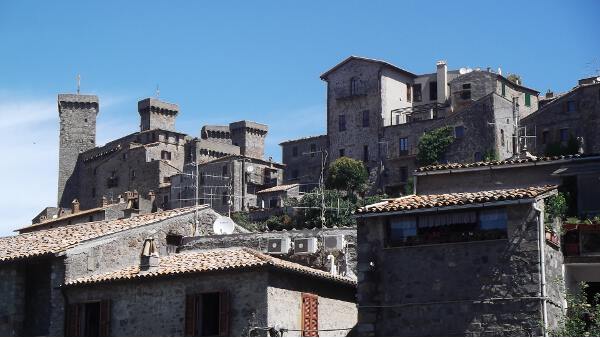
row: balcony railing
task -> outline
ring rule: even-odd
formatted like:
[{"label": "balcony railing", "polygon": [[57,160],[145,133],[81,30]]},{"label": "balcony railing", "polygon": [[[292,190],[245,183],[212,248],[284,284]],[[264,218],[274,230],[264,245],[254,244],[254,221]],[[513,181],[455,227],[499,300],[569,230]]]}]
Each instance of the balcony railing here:
[{"label": "balcony railing", "polygon": [[395,109],[390,112],[390,124],[393,125],[405,124],[417,121],[430,120],[438,118],[442,116],[448,106],[447,104],[433,103],[429,104],[426,104],[410,107]]}]

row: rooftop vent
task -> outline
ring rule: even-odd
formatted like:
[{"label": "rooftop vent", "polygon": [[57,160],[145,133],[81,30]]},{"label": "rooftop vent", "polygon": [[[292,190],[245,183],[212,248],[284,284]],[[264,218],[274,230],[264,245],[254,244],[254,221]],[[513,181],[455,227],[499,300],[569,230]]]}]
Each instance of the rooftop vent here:
[{"label": "rooftop vent", "polygon": [[140,270],[145,271],[158,267],[160,258],[158,252],[156,244],[154,238],[149,238],[144,241],[143,249],[141,256],[140,266]]}]

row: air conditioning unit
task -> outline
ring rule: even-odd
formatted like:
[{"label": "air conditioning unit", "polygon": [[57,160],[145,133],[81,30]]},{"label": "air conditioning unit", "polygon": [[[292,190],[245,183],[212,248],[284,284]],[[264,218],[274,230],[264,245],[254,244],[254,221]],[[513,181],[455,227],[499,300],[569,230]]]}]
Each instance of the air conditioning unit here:
[{"label": "air conditioning unit", "polygon": [[309,238],[299,238],[294,240],[294,254],[303,255],[316,253],[317,249],[317,239],[313,237]]},{"label": "air conditioning unit", "polygon": [[282,238],[278,238],[268,239],[268,243],[267,252],[270,254],[288,254],[291,247],[291,242],[290,238],[286,237]]},{"label": "air conditioning unit", "polygon": [[344,237],[343,235],[328,235],[323,237],[323,246],[326,252],[342,251],[343,250],[345,246],[345,242]]}]

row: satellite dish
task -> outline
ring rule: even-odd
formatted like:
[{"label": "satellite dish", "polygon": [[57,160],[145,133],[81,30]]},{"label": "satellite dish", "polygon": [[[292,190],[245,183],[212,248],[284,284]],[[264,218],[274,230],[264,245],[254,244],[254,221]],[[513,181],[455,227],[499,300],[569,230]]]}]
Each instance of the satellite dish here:
[{"label": "satellite dish", "polygon": [[246,172],[248,173],[252,173],[254,169],[253,166],[249,165],[251,166],[246,167]]},{"label": "satellite dish", "polygon": [[229,217],[225,217],[221,216],[214,221],[213,226],[213,232],[216,234],[231,234],[233,233],[235,224],[234,223]]},{"label": "satellite dish", "polygon": [[464,68],[460,68],[459,70],[459,74],[462,75],[467,73],[467,69],[463,67]]}]

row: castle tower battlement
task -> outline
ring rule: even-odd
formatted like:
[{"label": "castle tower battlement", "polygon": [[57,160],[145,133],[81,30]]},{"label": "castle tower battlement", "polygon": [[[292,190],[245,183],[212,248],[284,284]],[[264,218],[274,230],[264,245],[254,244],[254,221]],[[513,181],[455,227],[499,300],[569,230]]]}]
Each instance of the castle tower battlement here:
[{"label": "castle tower battlement", "polygon": [[179,112],[179,108],[177,104],[169,103],[153,98],[147,98],[138,102],[138,111],[140,115],[140,131],[159,129],[171,131],[175,131],[175,119]]},{"label": "castle tower battlement", "polygon": [[95,95],[65,94],[59,94],[57,102],[60,122],[59,154],[58,196],[57,203],[59,207],[70,207],[72,201],[77,198],[78,184],[78,179],[74,174],[78,162],[79,154],[96,146],[96,118],[99,111],[99,98]]},{"label": "castle tower battlement", "polygon": [[263,124],[245,120],[241,121],[235,122],[229,124],[230,134],[233,144],[240,147],[240,154],[253,158],[264,159],[264,144],[266,136],[268,132],[268,126]]}]

